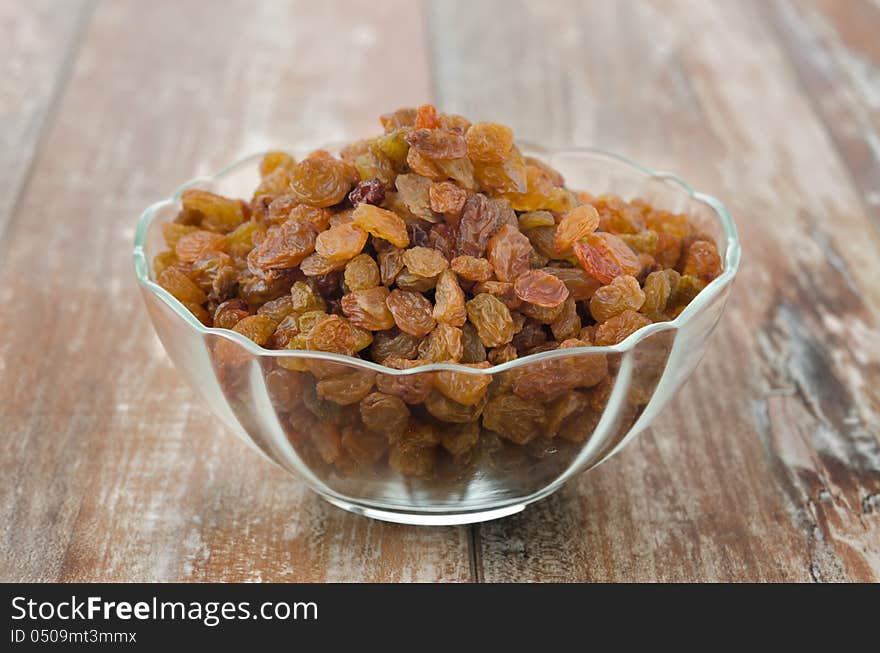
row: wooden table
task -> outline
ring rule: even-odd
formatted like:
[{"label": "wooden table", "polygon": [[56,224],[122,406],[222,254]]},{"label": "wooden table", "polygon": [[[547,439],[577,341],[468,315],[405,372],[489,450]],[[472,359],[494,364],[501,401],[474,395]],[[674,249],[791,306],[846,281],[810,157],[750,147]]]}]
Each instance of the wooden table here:
[{"label": "wooden table", "polygon": [[[297,580],[320,581],[880,581],[880,20],[880,6],[867,1],[696,2],[321,1],[210,2],[14,0],[0,4],[2,78],[0,94],[0,581]],[[745,243],[744,264],[727,313],[700,368],[655,425],[619,456],[518,516],[473,527],[416,528],[369,521],[331,507],[223,431],[173,369],[148,323],[132,270],[130,251],[136,217],[147,203],[167,195],[179,182],[266,146],[342,139],[376,132],[379,112],[428,100],[449,111],[510,123],[521,138],[553,144],[597,145],[673,171],[729,203]]]}]

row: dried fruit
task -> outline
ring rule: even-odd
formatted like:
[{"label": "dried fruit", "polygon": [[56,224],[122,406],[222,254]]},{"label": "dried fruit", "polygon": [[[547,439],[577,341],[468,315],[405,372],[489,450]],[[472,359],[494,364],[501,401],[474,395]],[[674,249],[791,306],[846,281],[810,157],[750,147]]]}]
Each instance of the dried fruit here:
[{"label": "dried fruit", "polygon": [[465,295],[459,284],[455,273],[450,270],[445,270],[440,274],[435,291],[435,305],[433,311],[433,316],[438,322],[460,327],[465,323],[467,316],[465,305]]},{"label": "dried fruit", "polygon": [[637,279],[631,276],[624,275],[614,278],[611,283],[600,288],[593,294],[589,305],[591,314],[596,321],[601,323],[627,310],[638,311],[645,302],[645,294],[642,290]]},{"label": "dried fruit", "polygon": [[364,370],[356,370],[324,379],[316,384],[317,395],[341,405],[348,405],[359,402],[369,394],[374,385],[376,373]]},{"label": "dried fruit", "polygon": [[517,278],[514,284],[514,289],[517,297],[521,300],[537,306],[548,308],[554,308],[565,302],[569,295],[569,290],[561,279],[542,270],[530,270]]},{"label": "dried fruit", "polygon": [[558,224],[554,242],[556,250],[559,254],[563,254],[576,242],[594,232],[599,224],[599,215],[595,208],[587,203],[576,207],[567,213]]},{"label": "dried fruit", "polygon": [[386,304],[392,315],[395,323],[400,330],[417,337],[423,337],[430,333],[436,323],[432,315],[433,308],[429,300],[417,292],[396,289],[389,294],[386,300]]},{"label": "dried fruit", "polygon": [[352,186],[353,180],[352,171],[347,164],[325,153],[318,152],[311,155],[294,166],[290,174],[290,188],[301,202],[317,207],[327,207],[339,203],[346,197]]},{"label": "dried fruit", "polygon": [[341,309],[353,325],[372,331],[382,331],[395,327],[395,319],[385,302],[389,299],[389,290],[383,286],[377,287],[355,291],[343,296],[341,302]]},{"label": "dried fruit", "polygon": [[[683,268],[682,274],[696,277],[705,283],[708,283],[721,274],[722,269],[720,256],[714,243],[703,240],[697,240],[691,244],[687,251]],[[187,260],[182,257],[178,250],[178,257],[182,260]]]},{"label": "dried fruit", "polygon": [[409,422],[410,412],[406,404],[398,397],[391,394],[386,394],[379,392],[375,392],[363,398],[360,402],[359,409],[362,421],[368,430],[387,435],[389,441],[394,441],[402,437],[406,430]]},{"label": "dried fruit", "polygon": [[[306,349],[350,355],[355,353],[355,340],[351,328],[342,318],[336,315],[328,315],[323,318],[308,331],[305,339]],[[301,331],[305,330],[300,323]]]},{"label": "dried fruit", "polygon": [[395,328],[375,333],[370,352],[371,358],[377,362],[384,362],[387,358],[413,359],[417,356],[420,339]]},{"label": "dried fruit", "polygon": [[249,267],[256,274],[266,270],[275,270],[295,267],[314,251],[318,231],[314,225],[306,222],[286,222],[278,226],[270,228],[263,239],[249,254],[247,258]]},{"label": "dried fruit", "polygon": [[491,263],[487,259],[466,255],[462,255],[454,258],[451,263],[451,269],[462,278],[470,281],[483,282],[488,281],[494,277],[494,270]]},{"label": "dried fruit", "polygon": [[496,396],[488,402],[483,412],[482,422],[484,427],[495,432],[499,435],[521,445],[530,441],[540,434],[546,420],[546,415],[542,406],[538,403],[509,394]]},{"label": "dried fruit", "polygon": [[502,224],[500,211],[498,205],[481,193],[476,193],[465,202],[458,228],[457,254],[462,255],[467,255],[475,257],[482,257],[485,253],[488,242]]},{"label": "dried fruit", "polygon": [[471,125],[466,134],[467,153],[472,161],[486,163],[499,163],[503,161],[513,146],[513,133],[508,127],[494,123],[481,122]]},{"label": "dried fruit", "polygon": [[416,127],[406,138],[411,150],[415,149],[423,156],[435,160],[458,159],[468,154],[468,148],[465,138],[460,132],[453,130],[446,130],[438,128],[420,128]]},{"label": "dried fruit", "polygon": [[494,269],[495,275],[500,281],[511,282],[524,273],[529,269],[529,256],[532,251],[532,246],[528,239],[515,228],[505,223],[488,242],[487,251],[487,258]]},{"label": "dried fruit", "polygon": [[465,304],[470,322],[474,325],[484,346],[490,348],[506,344],[512,339],[514,332],[514,324],[509,309],[499,299],[487,293],[481,293]]},{"label": "dried fruit", "polygon": [[467,198],[467,192],[453,182],[446,181],[432,183],[429,188],[429,202],[431,210],[435,212],[459,217]]},{"label": "dried fruit", "polygon": [[349,199],[353,206],[357,206],[361,202],[373,205],[379,205],[385,200],[385,186],[381,179],[374,178],[367,181],[360,182],[348,195]]},{"label": "dried fruit", "polygon": [[356,207],[352,216],[354,223],[369,232],[372,236],[386,240],[396,247],[405,247],[410,244],[404,221],[396,213],[365,203],[360,203]]},{"label": "dried fruit", "polygon": [[604,284],[610,283],[613,278],[622,275],[636,276],[641,268],[638,258],[632,250],[618,237],[609,233],[591,233],[584,242],[576,242],[572,248],[582,268],[589,274]]},{"label": "dried fruit", "polygon": [[605,346],[618,344],[639,329],[652,323],[650,319],[643,315],[630,310],[627,310],[609,319],[597,327],[595,334],[594,343],[597,346]]},{"label": "dried fruit", "polygon": [[459,362],[463,356],[462,333],[460,329],[440,322],[418,346],[419,359],[435,362]]},{"label": "dried fruit", "polygon": [[423,277],[435,277],[448,268],[448,262],[441,252],[431,248],[425,247],[413,247],[403,252],[403,261],[410,273]]},{"label": "dried fruit", "polygon": [[378,286],[380,282],[380,273],[379,268],[375,260],[367,254],[359,254],[346,263],[344,277],[345,284],[348,288],[353,291],[369,289]]},{"label": "dried fruit", "polygon": [[181,193],[180,200],[184,210],[201,214],[201,228],[224,233],[230,232],[242,223],[245,219],[244,211],[241,203],[237,200],[224,197],[208,191],[193,188],[189,188]]},{"label": "dried fruit", "polygon": [[326,260],[336,262],[349,260],[361,252],[367,240],[367,233],[357,225],[347,223],[334,226],[318,235],[315,244],[315,251]]}]

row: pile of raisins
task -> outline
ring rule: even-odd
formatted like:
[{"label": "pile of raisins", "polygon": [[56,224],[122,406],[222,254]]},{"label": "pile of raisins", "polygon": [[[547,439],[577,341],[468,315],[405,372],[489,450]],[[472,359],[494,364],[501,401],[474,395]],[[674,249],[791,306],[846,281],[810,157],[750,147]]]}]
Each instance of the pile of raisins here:
[{"label": "pile of raisins", "polygon": [[[228,198],[195,188],[182,193],[180,215],[162,228],[168,248],[152,261],[156,280],[206,325],[237,331],[264,348],[312,350],[356,356],[399,370],[439,361],[486,367],[557,348],[614,345],[645,325],[675,318],[703,287],[723,271],[713,238],[697,230],[686,217],[612,195],[595,196],[566,188],[561,174],[541,161],[521,154],[508,127],[437,112],[430,104],[381,116],[383,135],[349,144],[336,156],[320,149],[299,162],[285,152],[266,153],[260,164],[261,182],[249,201]],[[386,435],[409,405],[419,403],[440,420],[461,425],[475,423],[481,415],[484,427],[503,420],[507,437],[516,442],[535,419],[532,403],[509,399],[547,391],[547,379],[486,404],[488,377],[439,373],[432,386],[421,387],[417,377],[386,376],[350,371],[343,375],[317,375],[316,395],[344,405],[358,401],[363,424],[375,421]],[[446,449],[457,451],[479,435],[458,426]],[[595,369],[550,369],[551,380],[590,377]],[[403,468],[421,463],[399,457],[391,466]],[[283,368],[299,370],[294,359],[278,359]],[[420,426],[404,423],[399,428],[417,432]]]}]

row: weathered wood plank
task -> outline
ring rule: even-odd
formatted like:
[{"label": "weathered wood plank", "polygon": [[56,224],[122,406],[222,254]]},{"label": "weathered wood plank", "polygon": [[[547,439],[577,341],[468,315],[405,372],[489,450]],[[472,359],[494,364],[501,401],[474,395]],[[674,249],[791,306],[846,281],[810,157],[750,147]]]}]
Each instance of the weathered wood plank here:
[{"label": "weathered wood plank", "polygon": [[835,143],[876,226],[880,229],[880,38],[876,35],[880,24],[880,7],[868,1],[830,2],[826,0],[811,2],[778,1],[763,4],[769,19],[775,27],[805,89]]},{"label": "weathered wood plank", "polygon": [[761,8],[739,3],[625,2],[580,3],[434,2],[430,11],[438,96],[447,110],[508,121],[522,138],[554,144],[594,145],[621,152],[655,167],[677,170],[701,189],[723,198],[738,219],[746,258],[728,311],[700,368],[672,405],[627,451],[519,516],[479,526],[477,544],[486,581],[609,580],[880,580],[880,391],[880,356],[874,343],[880,333],[877,250],[880,242],[845,164],[802,88]]},{"label": "weathered wood plank", "polygon": [[213,420],[169,363],[146,318],[131,268],[130,250],[136,216],[150,202],[167,195],[181,180],[211,170],[258,147],[354,137],[376,128],[375,117],[389,106],[418,103],[430,95],[421,6],[402,2],[225,2],[221,12],[210,2],[115,2],[98,5],[26,191],[10,224],[0,260],[0,401],[0,474],[7,490],[0,494],[0,578],[9,581],[70,580],[469,580],[468,529],[418,529],[371,522],[325,505],[297,482],[257,458]]},{"label": "weathered wood plank", "polygon": [[74,54],[83,25],[87,22],[90,8],[85,0],[40,0],[32,2],[11,2],[0,4],[0,31],[4,36],[0,41],[0,59],[3,63],[3,75],[0,81],[0,235],[4,228],[25,184],[44,124],[59,90],[64,84],[69,63]]}]

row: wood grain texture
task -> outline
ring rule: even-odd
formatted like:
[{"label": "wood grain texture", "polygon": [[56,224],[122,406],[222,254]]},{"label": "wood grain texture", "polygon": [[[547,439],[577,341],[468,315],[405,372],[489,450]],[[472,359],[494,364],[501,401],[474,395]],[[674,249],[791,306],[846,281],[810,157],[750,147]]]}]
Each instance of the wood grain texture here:
[{"label": "wood grain texture", "polygon": [[[409,2],[238,3],[162,2],[100,3],[87,27],[65,91],[44,136],[31,181],[10,224],[0,255],[0,412],[3,435],[0,445],[0,579],[25,581],[158,580],[380,580],[393,581],[470,580],[468,529],[416,529],[369,521],[328,506],[290,477],[254,456],[209,415],[170,364],[146,318],[132,270],[130,254],[136,216],[150,202],[165,196],[185,178],[213,170],[243,154],[267,146],[355,137],[376,127],[375,117],[389,105],[418,103],[430,94],[420,6]],[[6,310],[15,303],[27,310]],[[408,57],[392,57],[401,48]]]},{"label": "wood grain texture", "polygon": [[876,226],[880,229],[880,38],[876,35],[880,21],[880,6],[870,2],[835,2],[826,0],[804,3],[778,0],[764,5],[769,19],[776,29],[806,92],[836,145]]},{"label": "wood grain texture", "polygon": [[37,0],[33,2],[7,2],[0,4],[0,32],[4,35],[0,42],[0,59],[3,63],[3,74],[0,80],[0,235],[5,226],[25,184],[52,101],[64,86],[70,61],[74,59],[82,27],[88,18],[90,7],[85,0]]},{"label": "wood grain texture", "polygon": [[[737,219],[745,251],[745,261],[729,309],[699,370],[653,427],[622,454],[520,515],[476,528],[482,579],[487,581],[880,580],[880,390],[878,263],[879,236],[861,198],[870,178],[854,184],[850,174],[860,161],[836,148],[830,113],[817,112],[788,58],[791,44],[782,44],[761,3],[645,2],[474,3],[432,2],[431,20],[438,95],[445,109],[479,117],[500,116],[525,138],[554,144],[595,145],[626,154],[653,167],[677,170],[697,187],[724,199]],[[871,135],[850,124],[852,140]]]}]

